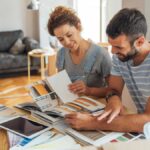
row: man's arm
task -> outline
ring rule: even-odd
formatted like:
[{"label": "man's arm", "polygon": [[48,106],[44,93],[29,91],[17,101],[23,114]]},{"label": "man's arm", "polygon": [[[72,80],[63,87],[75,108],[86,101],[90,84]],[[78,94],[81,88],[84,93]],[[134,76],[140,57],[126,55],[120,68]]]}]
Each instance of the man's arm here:
[{"label": "man's arm", "polygon": [[118,96],[121,96],[124,85],[124,82],[121,76],[116,76],[112,75],[109,77],[108,84],[110,91],[110,93],[112,89],[112,91],[115,90],[118,94]]},{"label": "man's arm", "polygon": [[115,131],[132,132],[141,132],[143,131],[143,127],[145,123],[150,121],[150,98],[149,98],[147,103],[146,106],[145,112],[141,114],[135,114],[121,115],[115,118],[110,124],[106,123],[106,119],[99,122],[99,125],[97,122],[97,128],[100,128],[102,130],[110,130]]},{"label": "man's arm", "polygon": [[108,88],[107,93],[106,95],[111,93],[113,92],[117,93],[115,94],[110,96],[107,100],[108,102],[105,109],[103,113],[99,115],[100,114],[97,114],[98,118],[98,120],[101,120],[107,117],[107,123],[109,123],[118,115],[119,115],[123,107],[122,105],[121,98],[120,98],[122,94],[123,86],[124,88],[124,83],[123,79],[119,76],[115,76],[111,75],[109,79],[109,84]]},{"label": "man's arm", "polygon": [[147,104],[145,112],[142,114],[134,114],[120,115],[113,119],[114,120],[110,123],[107,123],[107,118],[101,119],[103,120],[98,121],[97,118],[92,116],[93,115],[87,114],[83,114],[79,113],[67,115],[66,118],[66,122],[72,126],[70,127],[72,127],[79,130],[106,130],[122,132],[141,132],[143,131],[143,127],[145,123],[150,121],[150,97]]}]

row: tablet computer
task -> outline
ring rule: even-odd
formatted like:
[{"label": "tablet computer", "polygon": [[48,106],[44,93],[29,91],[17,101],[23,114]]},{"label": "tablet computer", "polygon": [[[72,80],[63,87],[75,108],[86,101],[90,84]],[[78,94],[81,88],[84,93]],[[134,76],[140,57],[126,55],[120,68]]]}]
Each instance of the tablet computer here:
[{"label": "tablet computer", "polygon": [[0,124],[0,127],[6,130],[14,133],[23,137],[29,138],[33,138],[48,130],[49,130],[53,127],[49,126],[46,126],[37,122],[35,122],[26,118],[22,117],[18,116],[20,117],[16,117],[10,120]]}]

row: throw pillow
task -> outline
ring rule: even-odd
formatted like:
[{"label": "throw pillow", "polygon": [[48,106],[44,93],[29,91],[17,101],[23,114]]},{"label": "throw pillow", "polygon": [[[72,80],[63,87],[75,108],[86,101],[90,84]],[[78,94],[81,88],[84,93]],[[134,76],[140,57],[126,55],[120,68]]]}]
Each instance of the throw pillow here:
[{"label": "throw pillow", "polygon": [[22,42],[23,41],[19,38],[13,45],[10,49],[9,51],[10,53],[15,55],[20,54],[24,52],[25,46]]},{"label": "throw pillow", "polygon": [[40,46],[39,42],[29,37],[25,37],[24,39],[23,37],[23,42],[26,46],[25,51],[27,53],[32,50],[35,49],[39,49],[40,47]]}]

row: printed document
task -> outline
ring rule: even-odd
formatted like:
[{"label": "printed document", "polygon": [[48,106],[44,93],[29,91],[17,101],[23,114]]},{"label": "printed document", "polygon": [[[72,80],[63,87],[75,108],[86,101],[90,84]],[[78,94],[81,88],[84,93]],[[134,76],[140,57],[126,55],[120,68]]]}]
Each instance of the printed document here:
[{"label": "printed document", "polygon": [[52,76],[46,78],[46,79],[50,85],[60,98],[61,99],[63,103],[70,102],[71,102],[79,97],[78,96],[78,95],[71,93],[68,88],[68,85],[71,84],[71,81],[66,71],[64,70]]}]

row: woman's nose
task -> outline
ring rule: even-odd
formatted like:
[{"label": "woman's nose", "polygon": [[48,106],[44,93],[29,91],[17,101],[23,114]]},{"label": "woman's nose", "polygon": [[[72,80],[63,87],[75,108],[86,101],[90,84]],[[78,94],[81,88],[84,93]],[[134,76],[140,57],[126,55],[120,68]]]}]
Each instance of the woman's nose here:
[{"label": "woman's nose", "polygon": [[70,43],[70,39],[69,38],[65,38],[65,45],[69,45]]}]

